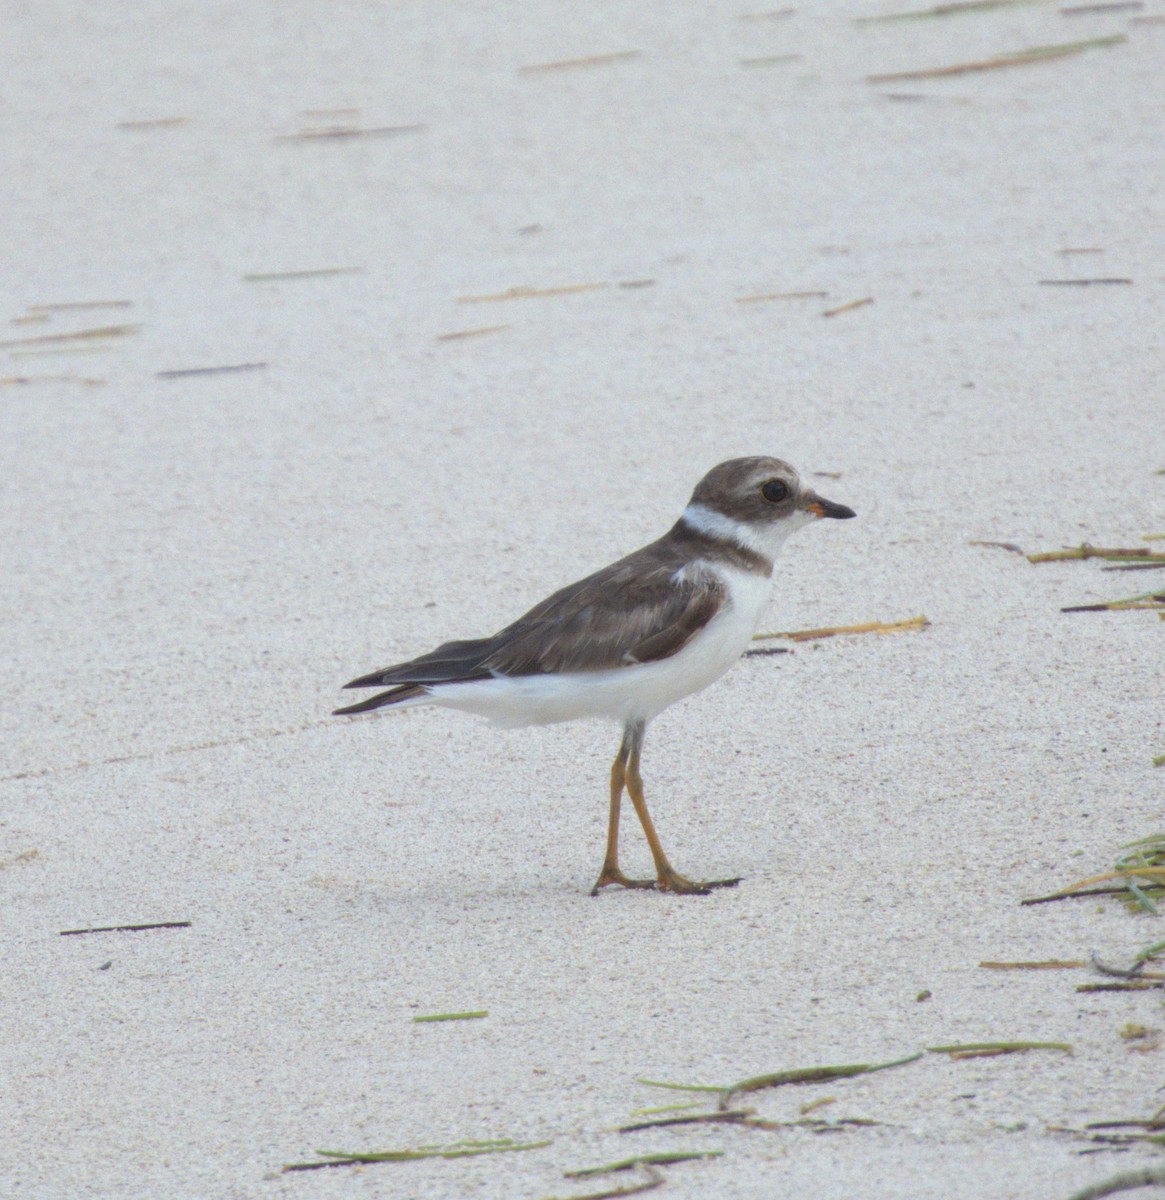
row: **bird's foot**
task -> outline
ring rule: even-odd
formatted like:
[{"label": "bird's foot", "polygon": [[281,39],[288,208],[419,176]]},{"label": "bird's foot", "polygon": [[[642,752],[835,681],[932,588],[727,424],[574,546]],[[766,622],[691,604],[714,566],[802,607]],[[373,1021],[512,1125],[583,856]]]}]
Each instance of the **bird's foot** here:
[{"label": "bird's foot", "polygon": [[714,889],[734,887],[741,882],[741,877],[727,879],[696,882],[687,879],[670,868],[660,872],[656,885],[659,890],[672,892],[683,895],[708,895]]},{"label": "bird's foot", "polygon": [[632,879],[626,876],[617,865],[605,862],[599,877],[590,893],[591,896],[597,896],[601,888],[613,884],[632,889],[654,889],[657,885],[655,880]]}]

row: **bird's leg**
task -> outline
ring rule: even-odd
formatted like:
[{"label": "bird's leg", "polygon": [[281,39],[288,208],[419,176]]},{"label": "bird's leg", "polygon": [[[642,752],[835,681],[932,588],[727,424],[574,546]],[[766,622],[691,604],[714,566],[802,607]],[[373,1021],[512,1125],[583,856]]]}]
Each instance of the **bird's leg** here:
[{"label": "bird's leg", "polygon": [[625,733],[618,753],[612,765],[610,779],[610,802],[607,845],[603,864],[600,875],[591,892],[592,896],[596,896],[601,888],[611,883],[630,888],[653,888],[656,881],[630,879],[619,869],[617,848],[621,798],[626,779],[626,767],[631,748],[631,731],[629,726]]},{"label": "bird's leg", "polygon": [[733,887],[741,881],[737,878],[696,883],[687,879],[674,870],[667,858],[647,808],[639,767],[644,728],[640,726],[636,737],[632,739],[626,767],[626,788],[638,815],[654,859],[658,876],[656,886],[660,890],[682,894],[707,895],[712,888]]}]

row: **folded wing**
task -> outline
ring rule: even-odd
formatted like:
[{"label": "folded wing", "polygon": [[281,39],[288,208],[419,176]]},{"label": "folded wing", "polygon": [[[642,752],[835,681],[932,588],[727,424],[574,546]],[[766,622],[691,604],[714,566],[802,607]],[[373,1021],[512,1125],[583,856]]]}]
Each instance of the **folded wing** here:
[{"label": "folded wing", "polygon": [[625,559],[552,595],[491,638],[450,641],[415,659],[365,675],[346,684],[347,688],[389,687],[394,690],[339,712],[363,711],[420,695],[433,685],[490,678],[617,669],[667,658],[681,650],[720,610],[728,598],[725,586],[715,573],[678,564],[669,555],[645,564],[642,550],[634,563]]}]

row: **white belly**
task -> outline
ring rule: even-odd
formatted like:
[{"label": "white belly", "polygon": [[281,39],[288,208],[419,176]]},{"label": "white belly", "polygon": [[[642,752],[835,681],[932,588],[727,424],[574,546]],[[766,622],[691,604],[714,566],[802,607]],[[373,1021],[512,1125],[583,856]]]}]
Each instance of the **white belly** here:
[{"label": "white belly", "polygon": [[600,671],[498,678],[467,683],[438,685],[426,696],[404,704],[434,704],[476,713],[503,727],[553,723],[589,717],[603,717],[621,722],[650,720],[668,706],[708,686],[726,672],[747,648],[767,608],[772,584],[768,577],[718,566],[714,568],[727,585],[730,598],[713,619],[677,653],[663,660]]}]

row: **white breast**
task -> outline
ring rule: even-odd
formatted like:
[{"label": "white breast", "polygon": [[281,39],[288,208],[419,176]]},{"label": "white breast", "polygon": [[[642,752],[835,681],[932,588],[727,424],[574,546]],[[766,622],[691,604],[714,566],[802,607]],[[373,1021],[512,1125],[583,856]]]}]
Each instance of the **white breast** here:
[{"label": "white breast", "polygon": [[763,617],[770,598],[771,580],[766,576],[706,562],[699,566],[718,575],[728,590],[728,600],[712,620],[676,654],[659,661],[599,671],[497,678],[469,683],[441,685],[413,703],[430,703],[477,713],[502,726],[554,723],[586,717],[603,717],[620,721],[649,721],[669,705],[708,686],[728,670],[748,646]]}]

